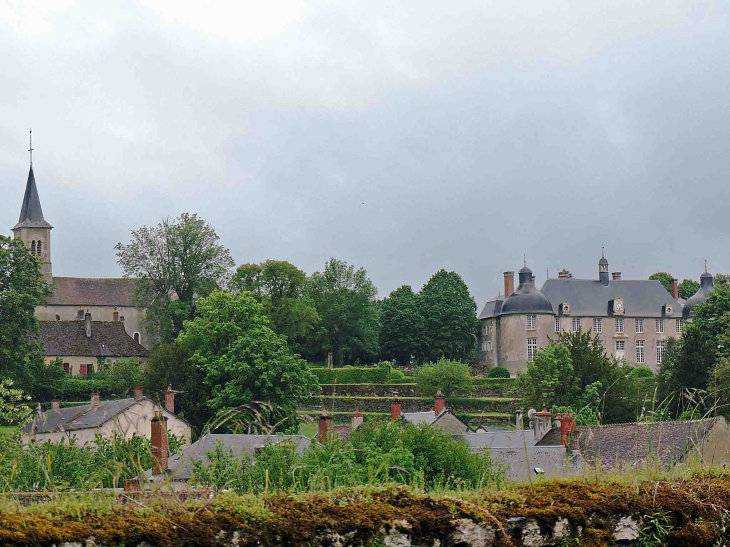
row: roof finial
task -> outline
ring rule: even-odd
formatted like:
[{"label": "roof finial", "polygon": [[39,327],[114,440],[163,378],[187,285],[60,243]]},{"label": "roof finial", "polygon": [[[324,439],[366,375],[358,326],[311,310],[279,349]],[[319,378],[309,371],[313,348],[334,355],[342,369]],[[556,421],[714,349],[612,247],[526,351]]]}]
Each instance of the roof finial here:
[{"label": "roof finial", "polygon": [[526,255],[527,254],[523,253],[523,267],[526,267]]},{"label": "roof finial", "polygon": [[708,273],[707,265],[707,261],[705,258],[704,262],[705,266],[705,273]]},{"label": "roof finial", "polygon": [[29,138],[30,146],[28,151],[30,152],[30,165],[32,169],[32,154],[33,150],[32,145],[32,127],[30,130],[30,134]]},{"label": "roof finial", "polygon": [[602,258],[605,258],[604,250],[604,246],[603,243],[601,248],[602,252]]}]

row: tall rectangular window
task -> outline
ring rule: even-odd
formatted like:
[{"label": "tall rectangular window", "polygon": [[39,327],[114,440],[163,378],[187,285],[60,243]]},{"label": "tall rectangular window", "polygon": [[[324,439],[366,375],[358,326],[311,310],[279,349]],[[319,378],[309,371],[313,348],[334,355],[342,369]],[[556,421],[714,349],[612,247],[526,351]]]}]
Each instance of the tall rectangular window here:
[{"label": "tall rectangular window", "polygon": [[625,353],[625,340],[615,340],[615,356],[618,358],[623,357]]},{"label": "tall rectangular window", "polygon": [[573,332],[577,332],[581,330],[581,319],[579,318],[573,318],[572,321],[572,330]]},{"label": "tall rectangular window", "polygon": [[491,351],[492,349],[492,343],[491,341],[487,341],[486,345],[487,345],[486,349],[487,351]]},{"label": "tall rectangular window", "polygon": [[555,332],[558,333],[561,331],[560,322],[560,318],[556,316],[555,319]]},{"label": "tall rectangular window", "polygon": [[615,329],[616,333],[620,333],[618,334],[624,333],[624,319],[622,318],[616,318],[615,321]]},{"label": "tall rectangular window", "polygon": [[593,321],[593,331],[596,333],[601,333],[602,331],[602,323],[601,318],[594,318]]},{"label": "tall rectangular window", "polygon": [[636,360],[637,364],[645,364],[645,340],[636,340]]},{"label": "tall rectangular window", "polygon": [[656,319],[656,333],[664,333],[664,320],[662,319]]},{"label": "tall rectangular window", "polygon": [[527,360],[532,361],[537,351],[537,338],[527,338]]},{"label": "tall rectangular window", "polygon": [[675,329],[677,334],[681,334],[683,331],[683,319],[675,319]]},{"label": "tall rectangular window", "polygon": [[536,330],[536,326],[537,316],[535,315],[527,315],[527,330]]},{"label": "tall rectangular window", "polygon": [[665,351],[665,341],[657,341],[657,363],[660,364],[662,363]]},{"label": "tall rectangular window", "polygon": [[638,333],[644,333],[644,319],[635,319],[635,332]]}]

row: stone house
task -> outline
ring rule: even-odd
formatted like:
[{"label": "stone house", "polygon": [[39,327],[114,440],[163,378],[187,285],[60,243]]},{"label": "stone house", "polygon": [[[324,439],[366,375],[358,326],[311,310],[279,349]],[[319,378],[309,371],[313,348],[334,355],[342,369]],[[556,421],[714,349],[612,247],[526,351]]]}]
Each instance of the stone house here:
[{"label": "stone house", "polygon": [[99,364],[109,364],[120,358],[137,357],[142,364],[150,354],[149,350],[134,340],[126,331],[124,324],[118,321],[93,321],[91,313],[87,312],[83,320],[59,321],[39,321],[39,339],[44,344],[46,364],[57,359],[62,359],[64,371],[71,376],[87,376],[97,370]]},{"label": "stone house", "polygon": [[137,386],[134,398],[105,401],[101,401],[98,393],[93,394],[88,405],[61,407],[59,400],[52,401],[50,410],[44,412],[39,408],[33,419],[21,428],[23,443],[68,440],[75,436],[77,445],[82,446],[93,441],[97,435],[109,438],[116,435],[128,439],[137,436],[151,438],[151,421],[157,412],[163,413],[166,418],[169,432],[183,438],[188,445],[191,439],[191,426],[184,420],[174,414],[174,393],[169,388],[166,397],[166,408],[161,408],[153,401],[143,396],[143,389]]},{"label": "stone house", "polygon": [[668,338],[680,338],[685,320],[691,320],[691,308],[705,299],[712,285],[712,277],[705,272],[702,279],[703,288],[684,305],[678,300],[678,283],[674,279],[671,294],[656,280],[622,280],[620,271],[609,274],[609,262],[603,256],[599,262],[599,279],[576,279],[561,273],[559,278],[547,279],[540,290],[536,286],[532,271],[525,266],[519,272],[519,287],[514,291],[514,271],[504,272],[505,293],[487,302],[479,316],[481,324],[478,346],[480,364],[486,368],[504,366],[514,375],[518,370],[523,370],[538,350],[544,348],[561,332],[589,331],[597,335],[607,354],[616,358],[624,358],[636,366],[647,366],[657,371],[663,358]]},{"label": "stone house", "polygon": [[86,312],[91,312],[97,320],[120,322],[129,336],[148,350],[151,346],[151,341],[143,326],[144,309],[136,307],[133,300],[133,294],[137,281],[133,279],[116,278],[53,277],[51,255],[51,231],[53,227],[44,218],[34,175],[33,166],[31,164],[18,221],[12,229],[15,238],[21,239],[29,249],[32,255],[39,259],[45,280],[53,286],[53,293],[47,300],[46,305],[36,307],[35,316],[42,321],[60,321],[83,320]]}]

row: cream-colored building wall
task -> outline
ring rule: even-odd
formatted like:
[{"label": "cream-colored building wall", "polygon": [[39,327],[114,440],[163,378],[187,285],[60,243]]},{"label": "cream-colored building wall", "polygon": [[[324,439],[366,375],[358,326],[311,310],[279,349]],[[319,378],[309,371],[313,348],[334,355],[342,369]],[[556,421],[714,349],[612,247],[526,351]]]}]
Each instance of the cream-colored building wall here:
[{"label": "cream-colored building wall", "polygon": [[469,431],[468,427],[451,413],[447,413],[439,418],[433,425],[434,428],[441,429],[443,432],[451,434],[465,434]]},{"label": "cream-colored building wall", "polygon": [[47,282],[50,282],[52,278],[51,259],[51,253],[50,228],[20,228],[13,231],[16,238],[20,238],[30,251],[33,241],[42,241],[40,256],[36,255],[42,263],[42,271]]},{"label": "cream-colored building wall", "polygon": [[[144,309],[133,307],[127,307],[121,306],[116,308],[120,318],[124,316],[124,323],[126,332],[133,338],[135,333],[140,333],[140,342],[145,348],[150,349],[151,345],[150,337],[143,328]],[[80,306],[61,305],[37,306],[35,312],[35,316],[42,321],[69,320],[74,320],[78,319],[78,311]],[[115,306],[85,306],[84,309],[89,310],[94,321],[113,321]]]},{"label": "cream-colored building wall", "polygon": [[[647,366],[656,372],[660,366],[657,360],[657,341],[665,342],[670,338],[677,338],[681,337],[681,332],[677,327],[677,320],[673,318],[664,318],[664,333],[657,333],[656,318],[643,318],[643,333],[636,332],[640,317],[623,317],[624,333],[617,332],[616,323],[617,316],[596,318],[601,320],[601,332],[596,333],[608,355],[616,358],[623,357],[634,366]],[[593,332],[594,317],[585,317],[581,316],[576,318],[581,320],[580,328],[584,332],[588,331]],[[573,327],[573,316],[562,316],[560,320],[561,331],[571,332]],[[636,340],[644,340],[645,363],[637,363]],[[616,340],[624,340],[625,348],[623,355],[616,351]]]},{"label": "cream-colored building wall", "polygon": [[78,446],[93,442],[97,434],[109,438],[115,435],[130,439],[135,435],[151,438],[151,426],[150,421],[154,416],[155,410],[163,410],[164,414],[168,419],[167,424],[168,432],[185,439],[185,444],[189,445],[191,441],[191,431],[190,426],[182,420],[155,404],[150,399],[143,399],[97,428],[65,432],[55,432],[23,436],[23,442],[26,444],[32,440],[36,442],[57,442],[63,439],[69,440],[71,437],[75,437]]},{"label": "cream-colored building wall", "polygon": [[527,338],[537,338],[537,350],[547,347],[550,341],[550,336],[554,337],[555,323],[553,315],[543,314],[536,315],[536,330],[527,330],[527,315],[517,314],[500,316],[499,365],[507,368],[513,376],[519,371],[525,371],[527,360]]},{"label": "cream-colored building wall", "polygon": [[[69,363],[69,372],[71,376],[80,376],[80,364],[89,364],[93,365],[93,372],[99,372],[99,363],[97,357],[89,356],[46,356],[45,359],[46,364],[50,365],[53,360],[61,359],[63,363]],[[123,357],[105,357],[103,364],[110,364]],[[140,364],[145,364],[145,359],[140,357]]]}]

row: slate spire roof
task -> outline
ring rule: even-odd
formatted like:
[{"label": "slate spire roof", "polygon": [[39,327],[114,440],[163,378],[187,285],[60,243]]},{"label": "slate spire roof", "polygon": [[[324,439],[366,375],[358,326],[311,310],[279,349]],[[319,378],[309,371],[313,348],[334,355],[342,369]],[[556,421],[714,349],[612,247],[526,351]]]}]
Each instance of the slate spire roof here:
[{"label": "slate spire roof", "polygon": [[50,224],[45,221],[43,214],[32,166],[31,165],[29,173],[18,223],[13,228],[13,230],[23,228],[53,228]]}]

